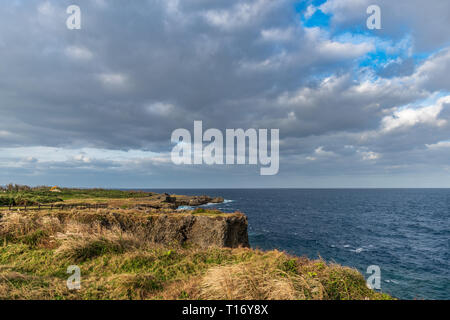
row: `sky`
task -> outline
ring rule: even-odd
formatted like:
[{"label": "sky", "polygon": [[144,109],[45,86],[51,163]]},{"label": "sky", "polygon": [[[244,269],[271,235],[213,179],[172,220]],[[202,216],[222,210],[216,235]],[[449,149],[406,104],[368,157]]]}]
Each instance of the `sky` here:
[{"label": "sky", "polygon": [[[450,187],[450,0],[324,0],[320,1],[258,0],[139,0],[131,1],[109,0],[50,1],[42,0],[0,0],[0,185],[10,183],[83,187],[134,188],[223,188],[290,187],[311,188]],[[279,173],[271,176],[261,176],[258,165],[175,165],[171,160],[171,133],[178,128],[192,129],[195,120],[202,120],[204,128],[216,128],[223,131],[232,128],[279,129]],[[81,30],[68,30],[66,8],[74,3],[81,8]],[[370,15],[366,11],[370,5],[379,5],[381,12],[381,29],[368,29],[366,23]]]}]

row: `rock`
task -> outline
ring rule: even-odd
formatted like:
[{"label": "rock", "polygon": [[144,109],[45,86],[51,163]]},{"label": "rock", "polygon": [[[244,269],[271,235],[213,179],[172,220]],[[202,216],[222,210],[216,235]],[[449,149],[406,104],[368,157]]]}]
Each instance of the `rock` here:
[{"label": "rock", "polygon": [[174,241],[178,242],[181,244],[188,243],[204,247],[216,246],[217,247],[249,247],[248,235],[247,230],[248,224],[247,217],[241,213],[226,215],[214,217],[189,215],[178,217],[171,215],[162,215],[154,217],[148,227],[148,235],[152,241],[156,243],[169,244]]},{"label": "rock", "polygon": [[94,211],[84,210],[77,210],[69,214],[63,214],[56,212],[45,212],[37,218],[36,223],[42,224],[45,219],[58,217],[62,224],[66,226],[73,222],[90,226],[100,224],[102,228],[113,230],[119,230],[133,234],[138,234],[142,240],[164,245],[170,245],[174,243],[185,244],[191,244],[202,248],[209,247],[228,247],[232,248],[241,247],[249,247],[248,232],[248,224],[247,217],[242,213],[238,212],[230,214],[220,213],[207,215],[186,213],[140,213],[136,210],[112,210],[111,209]]},{"label": "rock", "polygon": [[204,196],[195,196],[190,199],[188,203],[188,205],[192,206],[196,206],[203,205],[209,203],[212,199],[211,197],[203,195]]},{"label": "rock", "polygon": [[167,203],[175,203],[176,201],[176,197],[171,197],[169,194],[165,193],[164,196],[165,194],[165,199],[163,201]]},{"label": "rock", "polygon": [[209,201],[212,203],[222,203],[224,202],[224,198],[222,197],[216,197],[211,200]]}]

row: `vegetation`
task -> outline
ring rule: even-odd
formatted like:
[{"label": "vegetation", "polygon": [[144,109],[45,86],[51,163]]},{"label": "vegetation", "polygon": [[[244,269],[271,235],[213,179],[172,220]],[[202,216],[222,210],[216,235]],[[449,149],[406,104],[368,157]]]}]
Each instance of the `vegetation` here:
[{"label": "vegetation", "polygon": [[198,208],[197,208],[192,211],[192,214],[212,215],[223,215],[224,213],[222,211],[214,209]]},{"label": "vegetation", "polygon": [[128,191],[101,189],[85,189],[63,188],[57,188],[57,192],[49,191],[53,188],[47,186],[31,187],[14,184],[10,184],[6,186],[0,187],[0,206],[17,206],[45,204],[60,202],[65,200],[78,199],[91,199],[96,198],[103,199],[119,199],[142,198],[155,194],[150,192]]},{"label": "vegetation", "polygon": [[[147,239],[145,229],[141,227],[147,216],[136,212],[119,210],[113,214],[107,214],[106,210],[86,211],[21,212],[0,212],[0,299],[346,299],[392,299],[387,295],[366,288],[364,277],[356,270],[335,264],[329,264],[322,260],[311,260],[296,257],[275,250],[266,252],[247,248],[203,248],[176,244],[164,246],[153,243]],[[67,267],[71,265],[78,265],[81,270],[81,290],[69,290],[66,285],[68,276]]]}]

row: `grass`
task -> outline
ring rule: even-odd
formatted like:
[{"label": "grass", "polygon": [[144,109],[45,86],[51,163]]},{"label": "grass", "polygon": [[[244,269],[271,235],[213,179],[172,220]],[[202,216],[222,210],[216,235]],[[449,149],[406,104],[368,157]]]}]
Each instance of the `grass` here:
[{"label": "grass", "polygon": [[151,196],[155,193],[150,192],[128,191],[101,189],[85,189],[63,188],[59,188],[60,192],[51,192],[49,187],[40,187],[32,188],[24,186],[10,187],[11,188],[3,187],[0,191],[0,206],[6,206],[13,205],[17,206],[30,205],[47,204],[76,199],[119,199],[142,198]]},{"label": "grass", "polygon": [[[113,214],[103,210],[93,212],[81,211],[38,213],[0,213],[0,299],[225,299],[336,299],[340,300],[361,299],[392,299],[387,295],[367,289],[364,278],[357,270],[319,260],[313,260],[292,256],[280,251],[264,251],[246,248],[201,248],[188,245],[160,245],[150,242],[145,236],[146,229],[141,226],[148,219],[148,215],[119,210]],[[69,265],[78,265],[81,270],[81,290],[69,290],[66,285]]]},{"label": "grass", "polygon": [[[102,243],[105,249],[97,251],[92,255],[87,255],[76,264],[82,269],[81,290],[70,291],[64,286],[67,279],[66,268],[74,263],[70,256],[61,257],[51,249],[37,249],[21,244],[10,244],[0,249],[0,259],[3,269],[0,269],[0,299],[27,299],[31,297],[36,299],[345,299],[391,299],[388,295],[377,293],[367,288],[363,276],[355,270],[319,260],[313,261],[302,258],[294,258],[282,252],[274,251],[265,252],[251,249],[187,248],[176,247],[168,248],[150,246],[140,250],[132,249],[121,251],[109,250],[109,244]],[[286,271],[283,264],[293,259],[297,262],[296,269]],[[312,269],[316,275],[309,275]]]}]

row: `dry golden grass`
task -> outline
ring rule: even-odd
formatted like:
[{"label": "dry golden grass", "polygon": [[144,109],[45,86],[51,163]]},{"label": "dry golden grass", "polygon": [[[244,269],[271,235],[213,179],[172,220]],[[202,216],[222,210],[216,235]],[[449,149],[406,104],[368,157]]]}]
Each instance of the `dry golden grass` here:
[{"label": "dry golden grass", "polygon": [[201,292],[201,288],[202,276],[193,276],[188,279],[184,280],[179,280],[173,281],[165,285],[163,291],[155,292],[149,296],[150,299],[169,300],[196,300],[200,299]]},{"label": "dry golden grass", "polygon": [[210,269],[203,279],[201,286],[201,292],[200,297],[203,299],[211,299],[218,300],[222,299],[229,300],[262,300],[283,299],[292,300],[297,298],[297,293],[290,279],[279,277],[274,277],[268,272],[259,268],[255,270],[250,268],[244,264],[217,267]]},{"label": "dry golden grass", "polygon": [[68,291],[64,281],[61,281],[56,278],[42,277],[24,274],[12,271],[7,272],[0,272],[0,300],[10,299],[19,300],[50,300],[63,297],[66,299],[79,299],[80,296],[74,291]]},{"label": "dry golden grass", "polygon": [[66,258],[77,263],[108,253],[123,253],[127,251],[143,247],[147,243],[135,234],[122,231],[119,227],[115,226],[111,229],[102,228],[99,223],[91,226],[85,224],[73,223],[69,223],[66,234],[59,234],[57,239],[61,240],[61,245],[55,251],[55,256],[62,258]]},{"label": "dry golden grass", "polygon": [[287,258],[286,254],[276,251],[271,251],[271,255],[257,257],[248,262],[244,262],[234,265],[218,266],[210,269],[203,278],[201,286],[201,291],[200,298],[205,299],[248,300],[289,300],[308,299],[304,292],[308,292],[313,299],[319,299],[323,298],[323,286],[317,280],[297,274],[293,272],[285,271],[283,267],[280,268],[280,263]]}]

